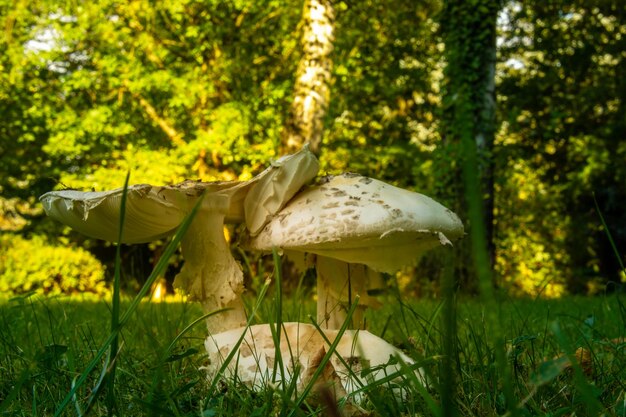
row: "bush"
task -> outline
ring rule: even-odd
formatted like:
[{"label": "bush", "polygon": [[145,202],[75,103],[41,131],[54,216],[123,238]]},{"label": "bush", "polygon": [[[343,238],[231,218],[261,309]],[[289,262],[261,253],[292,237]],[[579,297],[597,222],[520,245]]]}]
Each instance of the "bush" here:
[{"label": "bush", "polygon": [[45,294],[70,294],[87,292],[101,294],[107,292],[104,280],[104,266],[90,253],[85,249],[51,245],[42,238],[38,237],[28,239],[15,235],[8,235],[0,237],[0,292],[11,292],[16,294],[34,291]]}]

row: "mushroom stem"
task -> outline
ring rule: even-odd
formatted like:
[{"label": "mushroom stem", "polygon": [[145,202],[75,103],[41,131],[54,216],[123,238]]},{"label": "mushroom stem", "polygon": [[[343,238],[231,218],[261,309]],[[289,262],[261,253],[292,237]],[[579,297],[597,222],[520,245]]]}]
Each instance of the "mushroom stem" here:
[{"label": "mushroom stem", "polygon": [[185,261],[182,269],[175,279],[174,286],[181,289],[189,296],[190,300],[200,301],[206,313],[223,308],[231,308],[227,311],[207,318],[207,324],[209,332],[219,332],[245,325],[246,319],[245,311],[240,297],[243,290],[243,273],[238,263],[232,256],[229,245],[224,235],[224,219],[229,200],[226,196],[218,196],[224,198],[212,198],[211,203],[211,208],[204,207],[196,215],[181,242],[182,251]]},{"label": "mushroom stem", "polygon": [[[247,319],[243,302],[239,295],[236,299],[218,308],[228,308],[229,310],[211,316],[206,319],[206,323],[210,334],[214,334],[238,327],[245,326]],[[203,301],[201,302],[204,312],[206,313],[217,310],[212,299],[207,302]]]},{"label": "mushroom stem", "polygon": [[374,306],[378,303],[368,294],[368,290],[378,284],[380,275],[370,270],[365,265],[349,263],[323,256],[318,255],[315,263],[317,274],[317,322],[322,328],[331,329],[339,329],[347,318],[347,312],[355,301],[357,294],[359,298],[359,304],[353,314],[349,328],[358,329],[366,329],[365,312],[368,306]]}]

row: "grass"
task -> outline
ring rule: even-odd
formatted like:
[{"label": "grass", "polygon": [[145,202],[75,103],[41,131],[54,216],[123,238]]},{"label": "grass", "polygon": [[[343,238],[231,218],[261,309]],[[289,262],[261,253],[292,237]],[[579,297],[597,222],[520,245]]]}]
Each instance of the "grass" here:
[{"label": "grass", "polygon": [[[443,301],[407,300],[398,295],[388,297],[382,310],[368,313],[369,330],[400,347],[421,364],[428,377],[425,387],[408,368],[391,381],[403,387],[402,401],[380,383],[362,387],[366,400],[358,406],[341,404],[348,415],[520,416],[609,415],[626,417],[626,307],[620,295],[591,298],[568,298],[557,300],[513,300],[495,292],[487,266],[484,236],[473,228],[472,236],[474,264],[479,266],[481,298],[458,300],[448,273]],[[298,394],[293,383],[270,384],[261,392],[219,377],[235,353],[234,349],[214,379],[209,381],[201,369],[205,360],[203,315],[197,306],[180,303],[153,303],[143,299],[152,284],[160,276],[201,203],[201,198],[166,248],[164,254],[136,297],[123,301],[120,296],[119,247],[115,271],[114,290],[110,301],[66,298],[41,298],[31,295],[0,300],[0,414],[17,416],[38,415],[87,415],[216,416],[246,415],[255,416],[342,415],[333,400],[312,402],[308,396],[325,363],[334,353],[335,342],[327,340],[328,349],[306,387]],[[258,298],[247,301],[250,316],[248,323],[269,322],[275,344],[279,344],[281,321],[310,321],[313,303],[299,283],[294,297],[284,296],[281,287],[280,261],[275,253],[274,291],[268,291],[268,282],[260,288]],[[480,227],[479,200],[469,198],[470,216]],[[471,161],[463,170],[470,190],[477,187]],[[285,359],[276,354],[274,376],[279,366],[283,375]],[[352,305],[346,324],[357,304]],[[273,294],[273,300],[265,300],[267,294]]]},{"label": "grass", "polygon": [[[502,304],[499,312],[506,341],[506,359],[515,401],[514,409],[521,415],[605,415],[626,416],[626,308],[622,297],[615,296],[550,300],[510,300]],[[197,416],[230,415],[272,415],[295,411],[295,415],[313,414],[321,411],[306,406],[290,409],[291,405],[302,401],[283,396],[280,389],[257,392],[221,381],[210,391],[210,383],[199,369],[204,364],[203,341],[206,333],[202,320],[185,331],[202,313],[196,305],[177,303],[156,303],[145,301],[140,303],[120,337],[114,393],[119,415],[152,415]],[[0,304],[0,414],[5,415],[52,415],[80,374],[88,365],[109,335],[110,309],[105,301],[32,297],[4,299]],[[430,400],[439,405],[442,389],[449,389],[460,416],[503,415],[507,410],[494,351],[491,344],[484,305],[475,299],[457,301],[457,327],[453,367],[456,377],[455,387],[439,387],[436,382],[443,359],[442,303],[431,300],[389,300],[383,309],[368,316],[372,332],[403,348],[411,357],[430,359],[430,387],[423,393],[407,380],[411,400],[399,404],[383,389],[373,388],[362,407],[379,415],[431,415],[439,409],[428,405]],[[281,300],[284,315],[307,321],[306,315],[314,309],[312,300],[303,307],[302,300],[284,295]],[[93,371],[64,414],[75,415],[98,383],[99,375]],[[106,396],[95,400],[91,415],[105,415],[108,411]],[[272,308],[261,308],[254,320],[260,322],[277,317]],[[122,300],[122,311],[131,305],[131,300]],[[270,294],[263,303],[275,305]]]}]

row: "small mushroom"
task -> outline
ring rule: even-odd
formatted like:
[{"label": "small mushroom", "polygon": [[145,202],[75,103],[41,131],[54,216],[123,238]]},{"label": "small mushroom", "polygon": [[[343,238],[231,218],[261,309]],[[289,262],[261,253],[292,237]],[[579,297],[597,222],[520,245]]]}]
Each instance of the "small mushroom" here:
[{"label": "small mushroom", "polygon": [[[293,195],[316,175],[318,170],[317,159],[305,146],[300,152],[282,158],[253,179],[245,182],[212,182],[186,181],[178,185],[158,187],[144,184],[128,187],[124,231],[121,243],[138,243],[147,242],[171,235],[190,212],[200,197],[204,195],[201,205],[181,242],[181,247],[185,262],[173,285],[188,294],[190,299],[200,301],[206,313],[222,308],[231,308],[222,314],[210,317],[207,322],[210,332],[217,332],[241,326],[247,321],[240,295],[244,291],[242,270],[232,255],[223,230],[224,222],[241,223],[249,218],[256,227],[262,227],[274,211],[280,210]],[[48,192],[40,197],[46,213],[51,217],[90,237],[111,241],[118,241],[121,200],[124,190],[120,189],[102,192],[82,192],[70,190]],[[265,190],[265,194],[259,196],[254,187],[260,186]],[[248,199],[250,191],[256,197]]]},{"label": "small mushroom", "polygon": [[[209,336],[205,342],[209,362],[206,368],[209,378],[214,378],[245,332],[244,336],[235,353],[227,365],[224,377],[238,380],[257,390],[263,389],[268,384],[274,384],[283,381],[288,386],[295,377],[299,393],[310,382],[322,359],[339,334],[337,330],[323,330],[323,336],[313,325],[295,322],[282,323],[282,331],[280,337],[280,346],[275,346],[270,325],[262,324],[240,328]],[[402,370],[400,361],[409,366],[416,364],[411,358],[381,338],[365,330],[346,330],[341,336],[340,340],[325,367],[314,382],[316,386],[332,387],[337,398],[350,395],[352,400],[358,403],[362,397],[361,388]],[[275,366],[278,353],[282,361],[283,367]],[[425,379],[418,369],[415,373],[422,383]],[[390,381],[391,385],[398,389],[397,381]]]},{"label": "small mushroom", "polygon": [[[380,181],[355,174],[345,174],[323,179],[321,183],[304,189],[294,198],[270,221],[258,235],[250,237],[246,244],[251,249],[268,251],[275,247],[285,251],[288,257],[300,260],[300,265],[314,264],[317,271],[317,289],[318,293],[317,320],[322,327],[337,328],[345,321],[345,314],[355,295],[359,295],[363,305],[373,304],[373,299],[367,295],[369,290],[380,287],[380,280],[376,272],[394,273],[404,266],[415,263],[421,254],[434,247],[449,244],[463,235],[463,225],[459,218],[451,211],[427,196],[395,187]],[[356,324],[362,326],[362,317],[357,317]]]}]

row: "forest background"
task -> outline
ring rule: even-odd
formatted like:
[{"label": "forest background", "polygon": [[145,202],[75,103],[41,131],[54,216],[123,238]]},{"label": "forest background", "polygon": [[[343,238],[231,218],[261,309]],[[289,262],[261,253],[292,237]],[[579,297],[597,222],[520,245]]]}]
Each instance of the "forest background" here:
[{"label": "forest background", "polygon": [[[625,280],[596,210],[594,198],[622,254],[626,248],[626,108],[626,11],[620,1],[437,1],[319,1],[333,8],[323,16],[332,29],[322,84],[328,101],[322,108],[323,136],[318,149],[323,174],[353,171],[429,195],[458,212],[468,227],[460,169],[465,152],[459,138],[469,133],[478,151],[488,242],[493,261],[495,285],[515,295],[554,297],[619,289]],[[37,197],[53,189],[107,190],[120,187],[130,169],[131,183],[172,184],[188,178],[206,181],[248,179],[289,149],[285,132],[289,130],[302,72],[315,61],[307,57],[306,36],[316,11],[299,0],[126,2],[0,1],[0,231],[0,291],[20,293],[36,290],[43,293],[105,292],[115,253],[113,245],[84,237],[45,217]],[[420,296],[438,295],[443,256],[436,252],[423,259],[417,270],[405,270],[399,279],[404,289]],[[164,242],[124,248],[127,286],[138,286],[147,275]],[[475,272],[464,260],[469,238],[459,243],[456,271],[461,292],[476,292]],[[181,261],[173,258],[167,278],[171,281]]]}]

